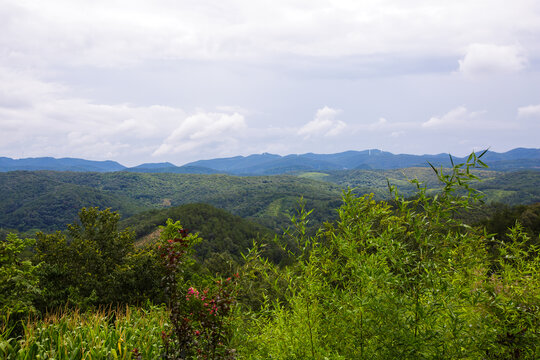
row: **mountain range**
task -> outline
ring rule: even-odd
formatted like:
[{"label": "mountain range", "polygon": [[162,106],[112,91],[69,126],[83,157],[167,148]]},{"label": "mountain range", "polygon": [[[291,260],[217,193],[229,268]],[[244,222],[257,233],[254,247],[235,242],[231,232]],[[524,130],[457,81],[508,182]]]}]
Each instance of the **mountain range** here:
[{"label": "mountain range", "polygon": [[[349,151],[332,154],[317,154],[313,153],[299,154],[293,154],[284,156],[266,153],[196,161],[181,166],[177,166],[169,162],[157,163],[146,163],[133,167],[127,167],[115,161],[96,161],[74,158],[62,158],[58,159],[50,157],[15,159],[0,156],[0,172],[23,170],[44,170],[86,172],[108,172],[121,171],[145,173],[225,174],[240,175],[271,175],[300,172],[361,169],[394,169],[412,167],[425,167],[429,166],[428,162],[436,166],[451,166],[449,155],[444,153],[432,155],[393,154],[385,151],[371,149],[362,151]],[[490,169],[503,171],[527,169],[540,169],[540,149],[530,148],[518,148],[502,153],[487,151],[482,159],[489,165]],[[466,157],[453,157],[454,163],[465,161]]]}]

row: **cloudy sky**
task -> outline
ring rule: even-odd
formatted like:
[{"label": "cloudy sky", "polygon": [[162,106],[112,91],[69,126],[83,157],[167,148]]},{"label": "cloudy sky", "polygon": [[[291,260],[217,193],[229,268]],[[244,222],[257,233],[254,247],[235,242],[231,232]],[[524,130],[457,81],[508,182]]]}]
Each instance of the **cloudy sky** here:
[{"label": "cloudy sky", "polygon": [[517,147],[540,147],[540,2],[536,0],[327,0],[157,0],[153,1],[79,0],[0,0],[0,155],[15,158],[46,156],[117,160],[124,165],[168,161],[178,165],[200,159],[267,152],[281,154],[313,152],[326,153],[373,148],[394,152],[415,154],[449,152],[459,156],[486,147],[502,152]]}]

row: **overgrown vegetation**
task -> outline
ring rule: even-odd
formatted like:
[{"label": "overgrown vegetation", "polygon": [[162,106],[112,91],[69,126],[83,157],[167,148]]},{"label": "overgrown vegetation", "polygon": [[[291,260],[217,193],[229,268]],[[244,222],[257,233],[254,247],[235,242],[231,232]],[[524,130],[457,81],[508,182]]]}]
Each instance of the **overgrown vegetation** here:
[{"label": "overgrown vegetation", "polygon": [[[20,272],[36,274],[19,297],[11,297],[5,287],[0,295],[11,305],[2,308],[3,321],[0,348],[5,358],[27,358],[38,354],[42,357],[82,358],[92,350],[94,356],[127,358],[212,359],[233,358],[250,359],[540,359],[540,252],[536,207],[526,207],[512,215],[518,222],[500,224],[495,216],[491,221],[511,228],[493,228],[489,221],[482,226],[472,226],[460,220],[464,210],[471,211],[482,194],[474,189],[477,172],[471,171],[482,164],[480,157],[472,153],[467,162],[454,165],[452,169],[433,169],[441,187],[437,193],[416,179],[410,183],[417,189],[415,197],[403,196],[391,185],[392,199],[388,202],[376,201],[372,195],[360,195],[346,190],[337,220],[327,222],[313,235],[309,230],[311,208],[303,202],[284,235],[276,240],[288,255],[288,261],[278,264],[268,260],[259,244],[246,251],[242,264],[237,264],[229,280],[226,275],[216,277],[193,259],[193,252],[200,239],[171,219],[161,231],[161,240],[144,249],[133,247],[133,233],[118,228],[118,214],[89,208],[81,211],[79,223],[69,226],[67,234],[38,235],[33,256],[32,242],[10,235],[2,248],[2,279],[18,282]],[[105,314],[99,307],[119,303],[145,303],[163,304],[157,307],[148,305]],[[48,317],[41,304],[46,303],[58,310],[70,305],[63,315]],[[162,284],[147,283],[149,278],[163,278]],[[24,314],[32,314],[28,321],[22,321]],[[25,254],[34,262],[24,262]],[[98,319],[91,323],[81,318]],[[132,321],[122,322],[128,315]]]}]

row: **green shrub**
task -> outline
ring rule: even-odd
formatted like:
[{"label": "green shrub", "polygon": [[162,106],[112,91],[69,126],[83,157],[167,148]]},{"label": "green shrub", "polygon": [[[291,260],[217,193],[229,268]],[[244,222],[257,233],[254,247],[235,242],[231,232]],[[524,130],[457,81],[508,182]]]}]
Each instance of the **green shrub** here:
[{"label": "green shrub", "polygon": [[8,233],[6,240],[0,241],[0,333],[9,333],[14,325],[17,333],[20,328],[20,321],[29,315],[35,314],[36,310],[33,303],[40,293],[38,285],[38,277],[39,265],[34,266],[28,259],[24,259],[21,254],[28,249],[35,243],[35,239],[21,239],[13,233]]}]

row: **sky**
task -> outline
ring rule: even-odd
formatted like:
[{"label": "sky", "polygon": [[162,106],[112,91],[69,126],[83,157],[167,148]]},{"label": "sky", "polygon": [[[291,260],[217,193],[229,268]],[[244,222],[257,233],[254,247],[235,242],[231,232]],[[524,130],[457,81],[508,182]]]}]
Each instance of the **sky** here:
[{"label": "sky", "polygon": [[166,161],[180,165],[196,160],[267,152],[276,154],[333,153],[349,150],[381,149],[395,153],[425,154],[450,153],[460,156],[486,148],[499,152],[518,147],[540,147],[540,0],[328,0],[155,0],[151,1],[81,0],[0,0],[0,156],[19,158],[48,156],[117,161],[127,166]]}]

